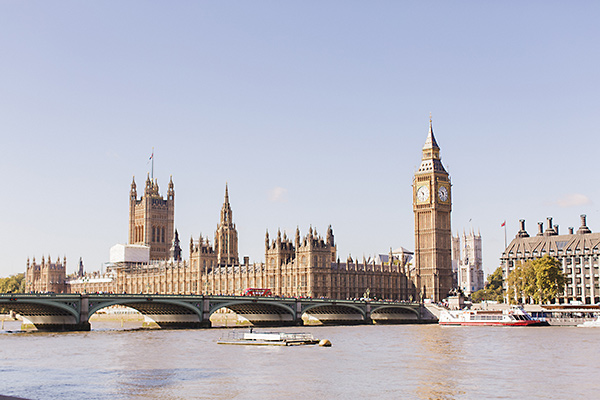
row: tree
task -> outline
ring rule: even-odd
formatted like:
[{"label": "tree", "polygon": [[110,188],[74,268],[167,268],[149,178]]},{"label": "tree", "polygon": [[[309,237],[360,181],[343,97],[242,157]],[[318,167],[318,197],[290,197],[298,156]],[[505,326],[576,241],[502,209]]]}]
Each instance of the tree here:
[{"label": "tree", "polygon": [[565,277],[562,271],[561,263],[556,259],[547,255],[534,261],[535,274],[536,278],[536,288],[535,299],[540,303],[546,303],[552,299],[556,298],[558,294],[563,291],[565,283]]},{"label": "tree", "polygon": [[0,278],[0,293],[23,293],[25,290],[25,284],[24,273],[14,275],[4,278]]},{"label": "tree", "polygon": [[507,287],[509,303],[513,304],[520,303],[530,302],[531,297],[535,292],[535,287],[531,287],[535,279],[535,274],[532,261],[527,261],[524,263],[517,263],[514,268],[507,277]]},{"label": "tree", "polygon": [[559,261],[552,257],[546,255],[543,257],[535,260],[531,260],[516,265],[507,278],[508,295],[510,303],[545,303],[556,297],[564,289],[565,278]]},{"label": "tree", "polygon": [[492,274],[488,276],[485,288],[471,294],[471,300],[474,302],[479,302],[487,300],[502,302],[503,300],[503,274],[502,267],[498,267]]}]

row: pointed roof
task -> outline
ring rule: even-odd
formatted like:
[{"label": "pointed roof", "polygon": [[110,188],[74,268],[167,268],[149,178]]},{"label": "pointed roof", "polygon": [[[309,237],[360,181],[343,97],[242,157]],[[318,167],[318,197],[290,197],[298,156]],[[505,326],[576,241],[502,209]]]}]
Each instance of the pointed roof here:
[{"label": "pointed roof", "polygon": [[225,203],[229,204],[228,188],[228,184],[226,181],[225,196]]},{"label": "pointed roof", "polygon": [[425,144],[422,150],[422,161],[417,174],[437,172],[447,173],[441,162],[440,151],[439,145],[438,145],[433,132],[431,115],[430,117],[429,130]]},{"label": "pointed roof", "polygon": [[430,149],[434,149],[434,148],[439,150],[439,147],[437,143],[433,132],[431,114],[430,116],[429,130],[428,135],[426,141],[424,145],[423,150]]}]

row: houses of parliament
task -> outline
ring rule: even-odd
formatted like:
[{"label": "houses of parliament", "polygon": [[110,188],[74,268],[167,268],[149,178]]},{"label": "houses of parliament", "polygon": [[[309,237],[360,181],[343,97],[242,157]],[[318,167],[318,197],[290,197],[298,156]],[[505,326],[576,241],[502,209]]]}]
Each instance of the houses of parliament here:
[{"label": "houses of parliament", "polygon": [[451,234],[450,220],[451,206],[451,186],[449,176],[441,163],[440,149],[435,139],[430,119],[429,130],[422,152],[422,162],[413,179],[413,208],[415,219],[415,241],[414,264],[410,262],[414,253],[402,248],[364,260],[352,259],[340,260],[332,227],[328,227],[323,237],[312,227],[302,236],[298,227],[292,237],[279,230],[271,236],[267,230],[265,237],[265,262],[251,263],[248,256],[240,261],[238,250],[238,232],[235,225],[227,184],[217,227],[212,242],[209,237],[191,238],[189,244],[189,260],[183,260],[179,234],[174,228],[174,206],[175,192],[173,180],[169,180],[166,198],[161,195],[157,181],[147,177],[142,195],[138,197],[135,177],[131,185],[129,200],[129,244],[114,246],[111,250],[111,261],[106,273],[84,273],[81,261],[78,273],[67,278],[65,271],[66,260],[53,262],[43,258],[40,264],[27,260],[26,290],[34,292],[109,293],[212,294],[240,295],[248,288],[264,288],[279,296],[340,298],[371,298],[401,300],[443,300],[452,287]]}]

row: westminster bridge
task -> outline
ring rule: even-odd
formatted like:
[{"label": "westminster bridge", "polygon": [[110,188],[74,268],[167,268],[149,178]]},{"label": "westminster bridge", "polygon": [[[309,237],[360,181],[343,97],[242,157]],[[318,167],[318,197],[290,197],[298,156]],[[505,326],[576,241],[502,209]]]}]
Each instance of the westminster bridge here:
[{"label": "westminster bridge", "polygon": [[110,306],[125,306],[135,309],[145,317],[145,326],[157,326],[161,328],[174,329],[206,328],[211,327],[210,315],[221,309],[228,309],[255,326],[292,326],[303,325],[307,319],[313,323],[326,325],[431,323],[437,321],[422,304],[411,302],[402,302],[367,300],[347,300],[245,296],[200,295],[117,294],[0,294],[0,308],[13,311],[23,317],[23,325],[45,331],[86,331],[91,329],[90,318],[96,312]]}]

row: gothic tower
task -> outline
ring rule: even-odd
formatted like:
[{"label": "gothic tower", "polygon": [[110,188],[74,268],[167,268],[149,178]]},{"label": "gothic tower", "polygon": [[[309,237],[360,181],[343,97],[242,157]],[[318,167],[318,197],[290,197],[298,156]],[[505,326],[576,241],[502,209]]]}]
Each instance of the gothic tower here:
[{"label": "gothic tower", "polygon": [[129,244],[135,244],[146,245],[150,247],[150,260],[165,260],[169,258],[170,243],[174,235],[174,185],[171,177],[169,183],[166,200],[159,193],[159,187],[156,181],[152,182],[148,175],[143,196],[138,199],[135,181],[135,177],[131,185],[130,198],[129,237]]},{"label": "gothic tower", "polygon": [[413,179],[413,209],[415,217],[415,259],[417,296],[421,299],[430,299],[436,302],[444,299],[452,288],[452,271],[451,248],[452,243],[451,224],[451,184],[449,176],[442,164],[440,156],[440,149],[435,139],[430,118],[429,132],[424,146],[422,150],[422,162]]},{"label": "gothic tower", "polygon": [[238,237],[236,228],[233,222],[232,211],[229,201],[228,191],[228,187],[226,183],[224,204],[223,204],[221,212],[220,220],[215,233],[215,250],[217,254],[219,265],[239,265],[238,248]]}]

